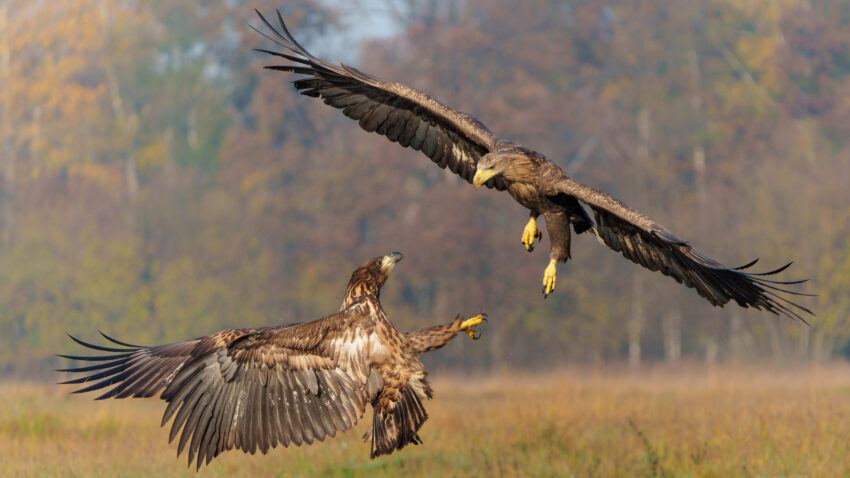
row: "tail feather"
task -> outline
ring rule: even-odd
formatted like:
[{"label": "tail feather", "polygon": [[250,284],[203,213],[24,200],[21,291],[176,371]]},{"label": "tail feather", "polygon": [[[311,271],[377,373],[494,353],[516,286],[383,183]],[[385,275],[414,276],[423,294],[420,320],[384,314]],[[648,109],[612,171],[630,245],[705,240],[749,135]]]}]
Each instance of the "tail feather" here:
[{"label": "tail feather", "polygon": [[397,449],[400,449],[410,443],[417,445],[422,443],[418,433],[419,428],[424,424],[428,417],[420,398],[414,389],[408,383],[398,400],[394,403],[395,407],[387,413],[383,410],[376,408],[374,412],[371,439],[371,458],[391,453]]}]

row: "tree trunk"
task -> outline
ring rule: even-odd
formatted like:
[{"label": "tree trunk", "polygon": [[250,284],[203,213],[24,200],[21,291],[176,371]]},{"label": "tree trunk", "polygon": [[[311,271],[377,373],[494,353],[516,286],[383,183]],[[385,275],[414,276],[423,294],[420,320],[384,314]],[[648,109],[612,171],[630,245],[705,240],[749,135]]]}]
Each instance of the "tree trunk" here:
[{"label": "tree trunk", "polygon": [[0,173],[2,177],[0,184],[0,246],[7,246],[12,242],[14,234],[14,206],[16,181],[15,176],[15,163],[11,123],[11,105],[12,101],[11,90],[11,57],[9,40],[10,34],[10,28],[8,16],[7,1],[3,0],[0,6],[0,88],[2,88],[2,117],[0,117]]},{"label": "tree trunk", "polygon": [[[629,341],[628,350],[628,361],[630,368],[637,368],[641,362],[641,337],[644,325],[646,321],[644,280],[641,275],[643,271],[635,270],[632,277],[633,287],[631,306],[631,316],[628,328]],[[642,172],[649,159],[649,150],[651,121],[650,110],[643,106],[638,113],[637,122],[637,142],[636,159],[638,164],[635,170],[635,182],[638,190],[645,190],[645,178]]]},{"label": "tree trunk", "polygon": [[637,272],[633,276],[633,290],[631,306],[631,316],[628,329],[629,341],[628,352],[629,356],[628,361],[630,368],[634,369],[639,367],[641,363],[641,337],[645,319],[644,282]]},{"label": "tree trunk", "polygon": [[742,319],[737,311],[730,313],[729,336],[729,344],[730,354],[734,359],[741,360],[747,355],[746,350],[746,342],[744,324]]},{"label": "tree trunk", "polygon": [[715,338],[711,336],[706,338],[705,345],[705,363],[710,364],[714,364],[717,360],[719,347]]},{"label": "tree trunk", "polygon": [[679,361],[681,357],[681,313],[678,307],[672,310],[663,316],[662,321],[663,337],[664,343],[665,361],[669,363],[674,363]]},{"label": "tree trunk", "polygon": [[810,345],[810,333],[811,329],[808,327],[804,327],[800,332],[800,336],[798,346],[798,358],[800,362],[811,360],[811,357],[809,353]]},{"label": "tree trunk", "polygon": [[775,320],[767,320],[767,327],[769,335],[773,364],[776,366],[782,365],[784,361],[784,355],[781,340],[781,335],[777,324]]},{"label": "tree trunk", "polygon": [[[125,109],[121,94],[120,87],[115,72],[114,66],[108,55],[104,54],[104,61],[107,84],[113,111],[122,134],[122,139],[129,142],[125,146],[127,150],[125,162],[125,179],[127,194],[132,201],[136,198],[138,190],[138,175],[136,161],[134,153],[135,145],[135,137],[137,126],[137,117]],[[99,0],[98,3],[101,27],[104,31],[104,37],[109,39],[109,11],[107,0]]]},{"label": "tree trunk", "polygon": [[[701,74],[699,66],[699,59],[696,52],[693,48],[688,51],[687,57],[691,91],[690,94],[690,105],[699,128],[703,130],[703,106],[700,94],[700,84]],[[702,144],[693,145],[692,158],[693,169],[695,174],[695,184],[700,212],[704,216],[707,212],[708,203],[706,189],[706,155],[704,147]]]}]

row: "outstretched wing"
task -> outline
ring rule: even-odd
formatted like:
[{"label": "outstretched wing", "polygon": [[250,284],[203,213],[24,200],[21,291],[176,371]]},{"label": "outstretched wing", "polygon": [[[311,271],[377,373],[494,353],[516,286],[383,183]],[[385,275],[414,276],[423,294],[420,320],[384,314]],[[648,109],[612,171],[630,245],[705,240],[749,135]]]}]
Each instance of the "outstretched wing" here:
[{"label": "outstretched wing", "polygon": [[791,281],[775,281],[764,277],[779,273],[789,267],[790,263],[772,271],[757,273],[747,271],[757,260],[736,268],[730,268],[718,262],[675,236],[664,227],[619,201],[608,194],[578,183],[566,176],[554,181],[548,193],[562,193],[576,198],[586,204],[594,211],[598,236],[610,248],[621,253],[630,260],[646,268],[673,277],[676,281],[696,290],[700,295],[716,306],[722,306],[732,300],[742,307],[753,307],[806,322],[800,313],[814,314],[808,309],[790,300],[782,295],[809,295],[788,290],[786,286],[802,283],[807,280]]},{"label": "outstretched wing", "polygon": [[173,417],[169,441],[173,440],[182,429],[178,446],[178,456],[188,444],[189,465],[197,455],[197,469],[205,459],[207,463],[222,452],[236,447],[252,454],[258,449],[264,453],[278,444],[283,445],[309,443],[351,428],[363,414],[368,400],[365,384],[369,372],[364,356],[362,332],[345,327],[361,311],[351,308],[310,323],[275,328],[226,330],[211,336],[155,347],[135,346],[104,336],[119,347],[93,345],[71,337],[78,343],[92,349],[109,352],[102,356],[61,356],[69,359],[98,362],[91,366],[68,369],[63,372],[86,373],[84,377],[62,383],[95,383],[74,393],[111,388],[98,398],[146,397],[158,393],[168,404],[162,420],[163,426]]},{"label": "outstretched wing", "polygon": [[[304,95],[323,99],[324,103],[341,110],[348,117],[358,121],[363,130],[377,133],[402,146],[421,151],[440,167],[449,169],[471,184],[480,157],[496,148],[497,138],[478,120],[472,116],[450,108],[426,94],[401,84],[381,81],[372,76],[345,65],[336,66],[313,56],[292,37],[278,11],[279,31],[257,10],[262,21],[271,31],[274,37],[257,30],[262,35],[286,50],[277,52],[261,49],[256,50],[287,60],[289,64],[268,66],[268,69],[284,71],[307,76],[292,83]],[[487,186],[502,190],[508,186],[503,179],[496,178],[488,182]]]}]

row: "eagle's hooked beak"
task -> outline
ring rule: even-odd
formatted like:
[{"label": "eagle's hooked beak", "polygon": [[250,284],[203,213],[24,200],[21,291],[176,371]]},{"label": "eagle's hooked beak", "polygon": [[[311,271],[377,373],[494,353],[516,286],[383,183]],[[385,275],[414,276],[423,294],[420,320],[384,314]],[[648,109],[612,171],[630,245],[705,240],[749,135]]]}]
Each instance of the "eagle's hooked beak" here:
[{"label": "eagle's hooked beak", "polygon": [[402,260],[403,254],[399,252],[392,252],[392,253],[383,257],[381,264],[383,268],[388,269],[393,268],[395,264]]},{"label": "eagle's hooked beak", "polygon": [[473,179],[473,186],[477,189],[482,185],[488,180],[496,174],[496,171],[491,169],[477,169]]}]

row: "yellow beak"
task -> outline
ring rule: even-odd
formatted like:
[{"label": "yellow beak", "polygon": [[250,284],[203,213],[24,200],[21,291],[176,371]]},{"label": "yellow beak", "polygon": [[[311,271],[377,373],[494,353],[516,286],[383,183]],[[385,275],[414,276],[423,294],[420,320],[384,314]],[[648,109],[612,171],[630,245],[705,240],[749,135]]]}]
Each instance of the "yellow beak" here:
[{"label": "yellow beak", "polygon": [[496,174],[493,170],[484,170],[478,169],[475,174],[473,180],[473,184],[476,189],[482,185],[488,180]]}]

